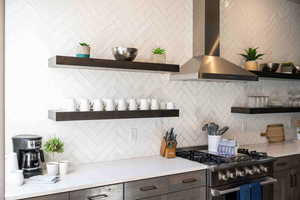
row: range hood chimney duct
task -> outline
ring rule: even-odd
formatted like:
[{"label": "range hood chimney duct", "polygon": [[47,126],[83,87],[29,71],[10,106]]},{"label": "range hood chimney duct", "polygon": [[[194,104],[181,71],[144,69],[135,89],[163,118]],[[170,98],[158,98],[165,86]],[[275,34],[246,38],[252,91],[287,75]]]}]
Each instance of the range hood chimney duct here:
[{"label": "range hood chimney duct", "polygon": [[171,74],[171,80],[208,80],[212,79],[250,81],[257,81],[258,77],[254,74],[224,59],[220,57],[220,0],[193,0],[193,58],[181,66],[180,72]]}]

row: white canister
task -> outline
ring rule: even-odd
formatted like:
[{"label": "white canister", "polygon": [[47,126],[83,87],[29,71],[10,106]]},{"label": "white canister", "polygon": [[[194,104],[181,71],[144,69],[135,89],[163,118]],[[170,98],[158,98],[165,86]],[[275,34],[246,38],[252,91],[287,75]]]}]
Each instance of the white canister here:
[{"label": "white canister", "polygon": [[87,99],[80,99],[79,102],[79,110],[83,112],[85,112],[90,111],[91,107],[91,104],[89,100]]},{"label": "white canister", "polygon": [[92,101],[93,111],[104,111],[104,105],[102,100],[100,99],[95,99]]},{"label": "white canister", "polygon": [[48,162],[47,165],[47,172],[49,176],[57,176],[59,173],[59,163],[55,162]]},{"label": "white canister", "polygon": [[218,136],[210,135],[208,137],[208,151],[211,152],[218,152],[218,146],[221,140],[222,136]]},{"label": "white canister", "polygon": [[68,174],[70,170],[69,171],[70,166],[70,162],[68,161],[60,161],[59,164],[59,173],[62,177],[63,176]]},{"label": "white canister", "polygon": [[24,179],[23,170],[16,170],[14,171],[9,173],[9,178],[7,178],[7,184],[11,186],[22,186],[24,183]]},{"label": "white canister", "polygon": [[10,153],[6,155],[5,155],[6,171],[6,172],[11,173],[9,172],[14,172],[18,170],[19,170],[18,164],[17,155],[16,153]]}]

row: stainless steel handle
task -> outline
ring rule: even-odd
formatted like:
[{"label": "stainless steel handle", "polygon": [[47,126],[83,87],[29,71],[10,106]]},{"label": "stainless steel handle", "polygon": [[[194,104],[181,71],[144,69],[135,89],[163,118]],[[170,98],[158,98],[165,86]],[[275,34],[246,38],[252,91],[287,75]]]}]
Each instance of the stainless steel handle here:
[{"label": "stainless steel handle", "polygon": [[182,180],[182,183],[186,184],[184,183],[190,183],[195,182],[198,180],[195,178],[189,178]]},{"label": "stainless steel handle", "polygon": [[103,199],[108,197],[108,195],[104,194],[99,194],[101,195],[96,195],[87,197],[88,200],[92,200]]},{"label": "stainless steel handle", "polygon": [[[214,197],[216,197],[224,195],[235,192],[240,191],[240,187],[235,187],[233,188],[232,188],[224,190],[211,189],[211,195]],[[264,185],[266,185],[273,184],[277,182],[277,179],[271,178],[272,177],[268,177],[266,178],[259,183],[263,186]]]},{"label": "stainless steel handle", "polygon": [[153,185],[151,186],[145,186],[140,188],[140,191],[144,191],[143,192],[152,190],[156,190],[157,188],[157,187]]}]

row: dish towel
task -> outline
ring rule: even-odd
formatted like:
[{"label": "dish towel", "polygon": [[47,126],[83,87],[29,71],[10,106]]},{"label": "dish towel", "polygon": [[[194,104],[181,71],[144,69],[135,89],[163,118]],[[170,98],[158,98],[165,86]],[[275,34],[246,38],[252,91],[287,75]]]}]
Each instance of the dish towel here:
[{"label": "dish towel", "polygon": [[58,182],[60,180],[58,176],[50,176],[44,175],[40,175],[38,176],[34,176],[29,178],[26,182],[26,183],[37,184],[54,184]]},{"label": "dish towel", "polygon": [[240,200],[262,200],[262,185],[261,187],[260,183],[251,183],[253,184],[248,184],[240,186],[240,190],[237,194],[237,199]]},{"label": "dish towel", "polygon": [[250,188],[251,192],[251,200],[262,200],[262,185],[261,187],[260,183],[254,183],[250,184],[251,190]]},{"label": "dish towel", "polygon": [[244,185],[240,186],[240,190],[241,191],[237,192],[237,199],[240,200],[251,200],[251,185],[249,184]]}]

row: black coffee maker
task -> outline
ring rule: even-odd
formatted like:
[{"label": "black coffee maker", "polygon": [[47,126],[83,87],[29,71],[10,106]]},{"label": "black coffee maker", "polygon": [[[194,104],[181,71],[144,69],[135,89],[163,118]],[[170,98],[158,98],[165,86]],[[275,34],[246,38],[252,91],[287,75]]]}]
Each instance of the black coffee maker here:
[{"label": "black coffee maker", "polygon": [[43,151],[41,150],[42,146],[42,138],[41,136],[33,135],[18,135],[12,138],[13,142],[13,151],[17,154],[19,169],[23,169],[24,177],[27,178],[38,175],[41,175],[43,172],[43,166],[45,161]]}]

